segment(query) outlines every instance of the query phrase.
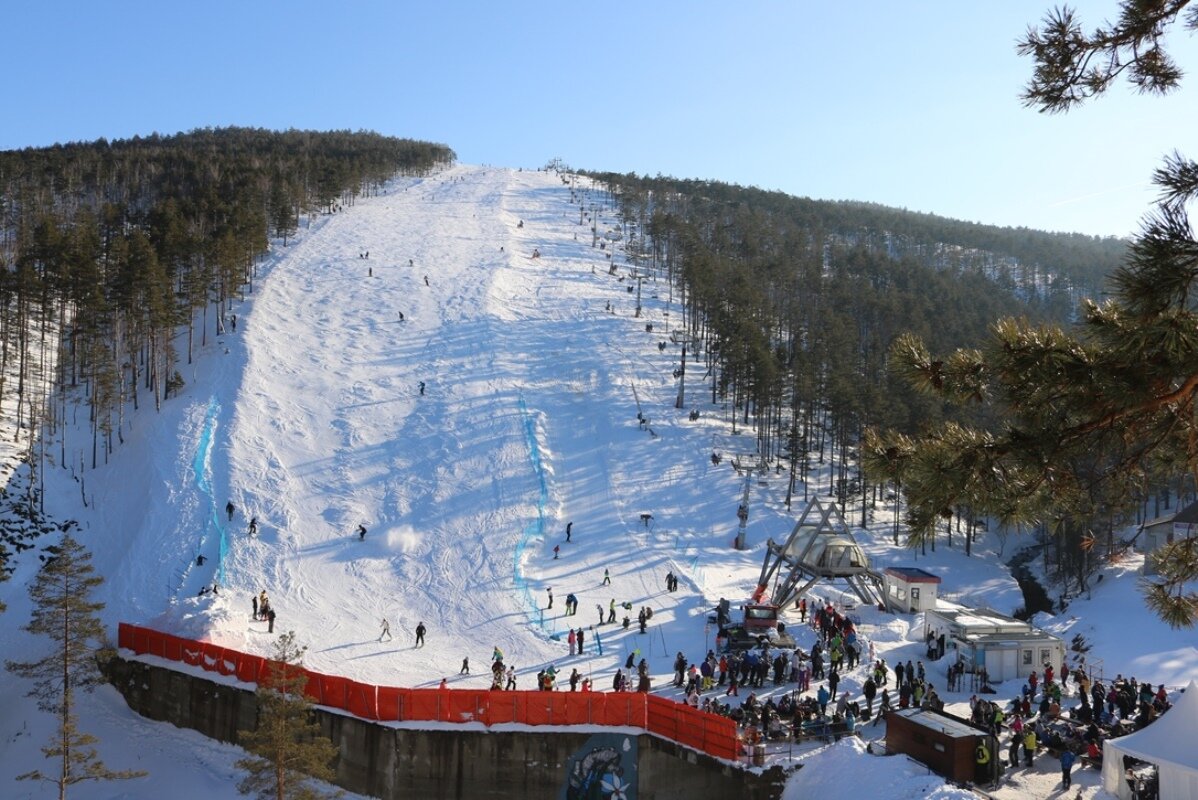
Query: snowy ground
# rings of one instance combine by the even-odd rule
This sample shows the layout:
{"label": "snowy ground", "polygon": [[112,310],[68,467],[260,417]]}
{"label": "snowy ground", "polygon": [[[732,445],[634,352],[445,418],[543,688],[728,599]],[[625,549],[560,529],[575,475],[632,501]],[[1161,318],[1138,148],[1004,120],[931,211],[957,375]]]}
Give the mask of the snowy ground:
{"label": "snowy ground", "polygon": [[[712,448],[731,456],[755,451],[753,438],[734,435],[697,362],[687,364],[687,408],[676,411],[678,347],[668,341],[682,317],[664,282],[644,281],[640,318],[621,253],[617,277],[608,274],[608,250],[592,249],[589,223],[579,225],[579,206],[603,203],[597,192],[574,200],[559,174],[457,165],[427,179],[398,179],[382,194],[317,222],[260,268],[254,294],[237,305],[238,328],[218,338],[183,374],[188,386],[158,414],[144,411],[105,469],[86,473],[83,489],[66,470],[50,471],[47,506],[57,517],[79,519],[101,575],[106,622],[129,621],[266,655],[273,637],[250,617],[250,596],[265,589],[278,613],[277,628],[296,631],[312,668],[384,685],[485,687],[492,646],[502,648],[528,688],[540,667],[577,668],[604,689],[633,648],[649,659],[655,685],[668,695],[673,656],[679,649],[695,660],[714,644],[705,615],[720,597],[743,601],[756,582],[765,538],[788,534],[794,518],[783,506],[786,474],[753,477],[747,552],[731,550],[743,483],[728,463],[711,465]],[[236,749],[131,716],[115,692],[104,688],[82,706],[109,766],[149,768],[150,777],[122,785],[76,788],[73,798],[234,797]],[[1177,686],[1198,677],[1194,636],[1171,633],[1144,610],[1128,568],[1118,569],[1050,626],[1068,636],[1083,631],[1107,670]],[[842,797],[962,796],[902,757],[881,759],[847,745],[772,756],[804,761],[790,796]],[[861,539],[878,565],[914,564],[939,574],[953,598],[1010,611],[1022,603],[1017,585],[990,555],[1001,543],[983,539],[974,558],[944,547],[921,558],[890,544],[891,509],[881,509]],[[0,783],[11,797],[43,797],[40,788],[10,780],[35,762],[49,726],[12,675],[0,674]],[[887,661],[921,658],[919,619],[864,611],[863,631]],[[0,617],[3,653],[40,653],[45,645],[19,630],[30,612],[24,589],[36,564],[27,557],[0,592],[10,611]],[[599,626],[584,656],[569,657],[562,634],[567,626],[591,628],[611,601],[632,603],[632,627]],[[1051,797],[1058,777],[1054,761],[997,793],[999,797]],[[654,609],[648,635],[636,633],[636,609]],[[428,627],[427,646],[413,647],[413,628],[421,621]],[[579,596],[578,617],[561,616],[569,592]],[[663,591],[670,569],[682,578],[678,593]],[[848,674],[841,686],[857,693],[864,674]],[[1092,798],[1097,774],[1076,781]],[[611,210],[601,213],[600,232],[615,226]],[[384,616],[396,638],[378,642]],[[219,579],[221,596],[195,596]],[[859,778],[877,781],[877,792],[861,793]],[[473,674],[458,676],[463,657],[469,657]],[[229,499],[238,507],[231,523],[223,511]],[[258,536],[247,535],[249,518],[257,517]]]}

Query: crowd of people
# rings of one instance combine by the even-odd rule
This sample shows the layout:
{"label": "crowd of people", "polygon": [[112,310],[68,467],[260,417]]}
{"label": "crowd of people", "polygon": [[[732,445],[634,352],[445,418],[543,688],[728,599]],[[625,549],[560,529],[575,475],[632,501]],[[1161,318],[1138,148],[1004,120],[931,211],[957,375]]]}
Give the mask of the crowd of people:
{"label": "crowd of people", "polygon": [[[1021,765],[1031,768],[1039,751],[1049,752],[1060,760],[1063,788],[1070,788],[1072,767],[1078,761],[1099,767],[1103,758],[1102,744],[1106,738],[1124,735],[1149,724],[1172,706],[1163,684],[1154,685],[1118,675],[1109,685],[1094,679],[1084,670],[1071,671],[1063,663],[1058,675],[1049,663],[1041,672],[1033,670],[1019,692],[1006,706],[974,696],[970,698],[971,722],[990,730],[995,737],[1006,737],[1008,768]],[[1070,677],[1074,679],[1073,687],[1068,686]]]}

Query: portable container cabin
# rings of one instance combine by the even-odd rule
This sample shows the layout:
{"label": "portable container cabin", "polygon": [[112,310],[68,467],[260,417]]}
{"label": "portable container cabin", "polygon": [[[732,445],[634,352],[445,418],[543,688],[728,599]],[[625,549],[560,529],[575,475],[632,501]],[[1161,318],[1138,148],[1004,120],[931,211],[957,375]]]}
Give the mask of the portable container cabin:
{"label": "portable container cabin", "polygon": [[888,567],[882,572],[886,605],[890,610],[900,613],[916,613],[930,610],[936,606],[941,578],[921,569],[910,567]]}
{"label": "portable container cabin", "polygon": [[998,682],[1026,678],[1033,671],[1041,672],[1049,663],[1058,671],[1064,661],[1065,647],[1060,638],[1037,628],[1028,623],[986,608],[969,608],[941,600],[925,614],[925,639],[937,639],[942,633],[946,639],[946,658],[963,661],[968,672],[979,673],[983,668],[990,682]]}
{"label": "portable container cabin", "polygon": [[976,727],[963,718],[931,709],[911,708],[889,712],[886,717],[886,747],[889,752],[903,753],[924,764],[930,769],[952,780],[960,782],[988,781],[991,775],[978,776],[977,749],[979,742],[985,742],[990,751],[990,769],[997,757],[994,738],[986,730]]}

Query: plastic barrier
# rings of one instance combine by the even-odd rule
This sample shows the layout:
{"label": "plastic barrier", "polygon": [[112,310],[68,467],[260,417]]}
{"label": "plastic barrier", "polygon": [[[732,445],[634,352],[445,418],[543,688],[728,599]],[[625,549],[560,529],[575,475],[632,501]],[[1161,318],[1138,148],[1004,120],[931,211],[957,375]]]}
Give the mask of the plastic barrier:
{"label": "plastic barrier", "polygon": [[377,707],[377,694],[380,688],[374,685],[345,680],[346,702],[345,709],[354,715],[365,719],[376,720],[380,719]]}
{"label": "plastic barrier", "polygon": [[[732,720],[711,714],[650,694],[634,692],[569,692],[420,689],[381,687],[300,668],[307,679],[305,693],[316,704],[343,710],[369,720],[465,723],[478,722],[488,726],[510,723],[559,726],[597,725],[639,728],[720,758],[737,759],[736,725]],[[132,625],[120,623],[117,640],[121,648],[203,668],[250,683],[257,683],[282,666],[265,658]]]}
{"label": "plastic barrier", "polygon": [[401,719],[401,712],[404,690],[394,687],[377,687],[377,719],[383,721],[397,721]]}

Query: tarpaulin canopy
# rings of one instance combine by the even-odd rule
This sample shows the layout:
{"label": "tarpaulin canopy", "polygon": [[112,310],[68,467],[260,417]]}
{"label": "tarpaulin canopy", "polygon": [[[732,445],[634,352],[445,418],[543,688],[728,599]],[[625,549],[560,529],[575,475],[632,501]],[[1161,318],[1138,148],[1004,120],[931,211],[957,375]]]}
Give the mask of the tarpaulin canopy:
{"label": "tarpaulin canopy", "polygon": [[1132,800],[1132,791],[1125,776],[1124,756],[1128,756],[1156,765],[1159,778],[1159,800],[1191,800],[1198,797],[1198,742],[1198,682],[1192,681],[1185,691],[1174,699],[1173,706],[1159,718],[1146,727],[1126,736],[1106,740],[1103,751],[1103,782],[1105,790],[1123,800]]}

